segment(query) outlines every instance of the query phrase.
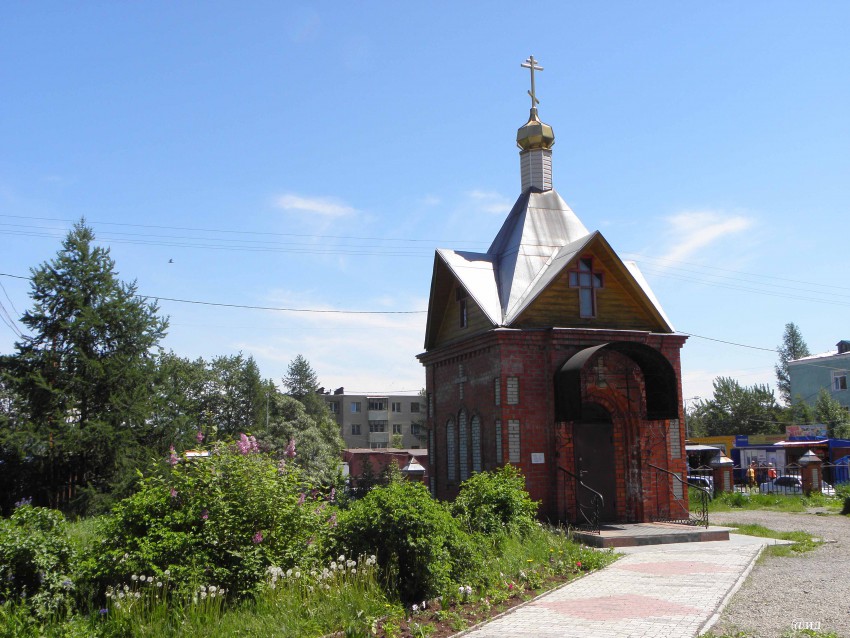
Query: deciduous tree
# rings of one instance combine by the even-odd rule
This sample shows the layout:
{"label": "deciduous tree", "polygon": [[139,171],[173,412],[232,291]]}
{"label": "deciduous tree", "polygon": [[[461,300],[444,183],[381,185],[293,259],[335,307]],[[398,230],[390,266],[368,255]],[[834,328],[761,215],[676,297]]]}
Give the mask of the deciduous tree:
{"label": "deciduous tree", "polygon": [[754,385],[750,387],[741,386],[737,380],[727,377],[718,377],[713,382],[714,394],[712,399],[700,401],[693,411],[693,417],[708,436],[775,433],[779,431],[778,418],[779,407],[771,390],[768,385]]}

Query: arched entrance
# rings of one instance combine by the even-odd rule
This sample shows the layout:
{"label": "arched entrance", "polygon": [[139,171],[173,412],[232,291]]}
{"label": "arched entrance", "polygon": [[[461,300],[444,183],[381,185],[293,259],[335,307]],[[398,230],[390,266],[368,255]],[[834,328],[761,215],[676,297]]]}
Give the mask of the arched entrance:
{"label": "arched entrance", "polygon": [[[604,500],[599,519],[604,522],[616,520],[617,512],[617,493],[614,446],[614,428],[611,416],[603,407],[596,404],[585,404],[582,409],[582,420],[573,424],[573,435],[576,472],[584,484],[601,494]],[[582,505],[587,506],[582,500],[587,500],[589,496],[585,490],[577,490],[577,509],[581,509]]]}

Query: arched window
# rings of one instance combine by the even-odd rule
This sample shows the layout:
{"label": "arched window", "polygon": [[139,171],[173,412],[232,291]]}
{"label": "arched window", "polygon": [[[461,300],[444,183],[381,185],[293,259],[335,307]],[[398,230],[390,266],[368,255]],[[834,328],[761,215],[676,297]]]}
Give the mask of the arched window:
{"label": "arched window", "polygon": [[459,448],[460,466],[460,481],[466,480],[469,476],[468,447],[468,437],[467,416],[465,411],[461,410],[458,416]]}
{"label": "arched window", "polygon": [[481,463],[482,454],[481,453],[481,422],[479,416],[476,415],[471,418],[471,435],[472,457],[472,469],[473,473],[477,472],[481,472],[482,468]]}
{"label": "arched window", "polygon": [[446,443],[447,465],[447,478],[448,482],[453,482],[457,480],[456,449],[456,433],[454,420],[450,418],[447,422],[446,427]]}

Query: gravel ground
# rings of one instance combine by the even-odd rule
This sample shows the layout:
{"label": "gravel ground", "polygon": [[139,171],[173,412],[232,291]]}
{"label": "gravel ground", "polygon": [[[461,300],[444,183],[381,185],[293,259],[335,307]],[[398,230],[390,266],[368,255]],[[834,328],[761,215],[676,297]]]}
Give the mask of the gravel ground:
{"label": "gravel ground", "polygon": [[777,531],[805,531],[828,542],[811,552],[787,557],[762,557],[740,590],[736,593],[712,631],[717,635],[746,631],[759,638],[774,638],[790,633],[796,628],[813,628],[823,632],[834,632],[843,638],[850,638],[850,517],[835,514],[819,515],[813,511],[803,514],[762,511],[749,511],[714,513],[710,516],[712,525],[757,523]]}

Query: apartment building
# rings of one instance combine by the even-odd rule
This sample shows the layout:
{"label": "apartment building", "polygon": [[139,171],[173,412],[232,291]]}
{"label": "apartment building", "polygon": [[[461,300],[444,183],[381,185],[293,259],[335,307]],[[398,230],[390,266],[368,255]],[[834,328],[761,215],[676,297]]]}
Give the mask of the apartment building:
{"label": "apartment building", "polygon": [[342,387],[331,393],[322,395],[341,429],[341,433],[347,448],[363,448],[380,449],[391,448],[416,449],[425,447],[426,434],[424,428],[425,416],[425,406],[420,395],[367,395],[345,394]]}

